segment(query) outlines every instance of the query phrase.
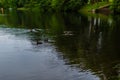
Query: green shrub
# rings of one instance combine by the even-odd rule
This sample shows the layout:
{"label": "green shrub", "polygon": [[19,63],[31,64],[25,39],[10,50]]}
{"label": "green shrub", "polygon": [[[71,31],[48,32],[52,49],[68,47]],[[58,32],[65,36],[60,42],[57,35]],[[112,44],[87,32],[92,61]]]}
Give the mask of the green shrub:
{"label": "green shrub", "polygon": [[115,13],[120,13],[120,0],[114,0],[113,3],[113,4],[112,8]]}
{"label": "green shrub", "polygon": [[44,11],[75,11],[79,10],[82,5],[86,2],[87,4],[87,0],[2,0],[2,2],[3,6],[7,8],[11,7],[15,7],[19,8],[23,7],[28,8],[39,8]]}
{"label": "green shrub", "polygon": [[61,9],[64,9],[64,11],[75,11],[79,10],[82,5],[83,5],[83,1],[79,0],[69,0],[65,2],[64,2],[62,6],[64,7]]}

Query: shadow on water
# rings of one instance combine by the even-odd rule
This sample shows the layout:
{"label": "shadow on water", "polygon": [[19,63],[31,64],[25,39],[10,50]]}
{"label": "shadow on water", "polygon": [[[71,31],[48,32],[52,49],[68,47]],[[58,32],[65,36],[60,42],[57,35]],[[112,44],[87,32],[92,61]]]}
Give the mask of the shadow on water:
{"label": "shadow on water", "polygon": [[[95,17],[89,16],[86,17],[79,14],[71,13],[73,14],[66,14],[68,13],[62,14],[40,14],[39,11],[32,12],[16,11],[11,11],[5,16],[0,16],[0,23],[2,27],[12,29],[13,31],[9,32],[10,33],[23,38],[24,35],[26,35],[29,41],[34,45],[39,47],[42,43],[49,43],[53,44],[56,48],[58,52],[58,57],[64,60],[66,65],[79,69],[79,72],[90,71],[93,75],[97,75],[102,80],[119,80],[120,78],[120,46],[119,48],[120,42],[120,35],[119,37],[120,31],[120,27],[119,23],[120,19],[120,16],[112,16],[105,19],[101,19],[99,16]],[[17,32],[18,34],[15,33],[13,29],[18,29]],[[18,33],[19,30],[20,33]]]}

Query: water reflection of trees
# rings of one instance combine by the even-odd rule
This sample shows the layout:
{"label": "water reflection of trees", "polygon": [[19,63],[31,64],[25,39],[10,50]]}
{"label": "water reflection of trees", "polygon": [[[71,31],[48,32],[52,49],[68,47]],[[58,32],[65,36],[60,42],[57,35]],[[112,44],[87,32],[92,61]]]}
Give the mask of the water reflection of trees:
{"label": "water reflection of trees", "polygon": [[120,34],[119,21],[120,21],[117,16],[112,19],[114,20],[112,23],[112,20],[108,18],[109,19],[104,19],[102,20],[99,16],[95,18],[93,17],[84,17],[79,15],[73,14],[65,14],[61,16],[62,15],[57,14],[53,15],[47,14],[41,15],[43,14],[37,14],[40,12],[20,12],[16,13],[14,12],[9,14],[11,16],[7,16],[6,24],[21,28],[26,28],[30,30],[29,33],[27,33],[29,39],[33,45],[39,45],[43,42],[46,41],[50,42],[53,40],[54,44],[57,48],[58,51],[60,51],[62,56],[65,61],[67,65],[73,66],[85,70],[89,70],[93,72],[96,75],[101,76],[99,77],[103,80],[113,80],[113,79],[117,80],[119,73],[119,65],[118,65],[120,61],[119,59],[120,53],[119,55],[120,50],[119,47],[120,43],[119,32]]}
{"label": "water reflection of trees", "polygon": [[[119,43],[119,39],[118,34],[120,29],[116,28],[118,26],[114,26],[116,23],[113,22],[113,25],[109,24],[109,20],[108,19],[102,20],[100,18],[96,18],[90,17],[89,19],[84,17],[81,17],[81,20],[80,17],[81,16],[75,17],[70,16],[65,19],[67,19],[65,24],[67,25],[66,27],[67,29],[65,30],[70,30],[70,27],[74,34],[75,35],[69,36],[61,36],[56,38],[56,45],[57,45],[59,50],[63,52],[63,57],[66,61],[66,64],[71,65],[78,67],[85,69],[89,69],[95,73],[96,74],[100,76],[102,80],[109,80],[113,79],[118,80],[119,73],[117,69],[115,68],[114,67],[119,64]],[[73,26],[74,18],[75,18],[76,23],[75,21],[74,25]]]}

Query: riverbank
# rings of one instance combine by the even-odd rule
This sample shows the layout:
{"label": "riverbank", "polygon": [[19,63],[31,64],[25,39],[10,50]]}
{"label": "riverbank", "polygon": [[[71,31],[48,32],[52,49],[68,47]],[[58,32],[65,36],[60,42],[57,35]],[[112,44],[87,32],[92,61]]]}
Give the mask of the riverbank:
{"label": "riverbank", "polygon": [[[79,12],[85,13],[85,14],[89,12],[91,12],[91,13],[96,13],[99,10],[101,12],[105,11],[105,12],[109,12],[109,13],[113,11],[110,11],[110,5],[112,4],[110,2],[108,3],[108,2],[99,2],[94,4],[88,4],[84,6],[79,10]],[[105,7],[105,9],[102,9],[103,8]],[[109,7],[108,7],[109,6]],[[102,9],[102,10],[101,9]]]}

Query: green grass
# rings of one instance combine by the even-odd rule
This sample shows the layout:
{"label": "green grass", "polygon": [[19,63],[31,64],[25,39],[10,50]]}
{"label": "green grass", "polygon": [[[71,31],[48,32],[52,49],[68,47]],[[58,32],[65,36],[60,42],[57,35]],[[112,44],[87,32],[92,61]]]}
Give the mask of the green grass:
{"label": "green grass", "polygon": [[85,5],[85,6],[80,9],[79,12],[85,12],[85,13],[90,11],[98,9],[106,5],[108,5],[112,3],[104,2],[97,2],[99,3]]}

